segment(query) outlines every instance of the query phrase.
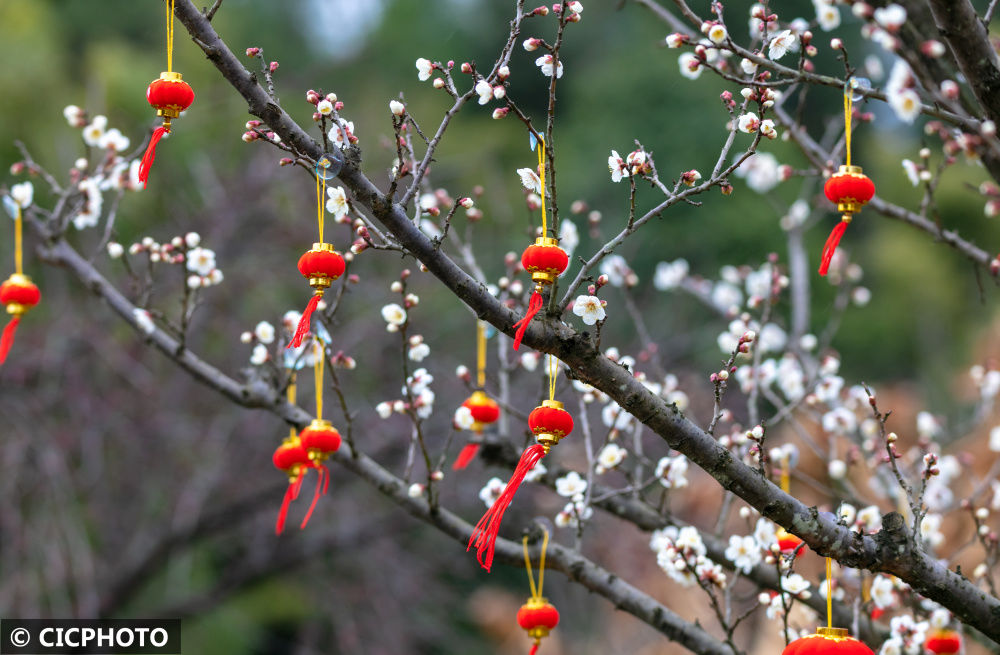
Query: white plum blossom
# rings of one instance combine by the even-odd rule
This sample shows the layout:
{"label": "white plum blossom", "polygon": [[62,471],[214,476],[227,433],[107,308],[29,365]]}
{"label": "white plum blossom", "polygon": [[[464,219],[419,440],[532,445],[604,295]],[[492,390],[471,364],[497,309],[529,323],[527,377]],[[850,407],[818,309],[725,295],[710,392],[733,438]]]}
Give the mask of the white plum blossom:
{"label": "white plum blossom", "polygon": [[[391,403],[384,401],[379,403],[375,406],[375,410],[378,416],[383,419],[387,419],[391,416],[393,412],[393,408]],[[470,416],[471,418],[471,411]]]}
{"label": "white plum blossom", "polygon": [[876,8],[872,16],[877,24],[889,32],[895,32],[906,22],[907,14],[906,9],[902,6],[892,2],[888,6]]}
{"label": "white plum blossom", "polygon": [[538,174],[533,168],[521,168],[516,171],[520,178],[521,182],[525,189],[540,194],[541,192],[541,182]]}
{"label": "white plum blossom", "polygon": [[811,596],[810,587],[810,583],[797,573],[793,573],[789,575],[782,577],[780,581],[780,586],[782,591],[804,600]]}
{"label": "white plum blossom", "polygon": [[269,352],[267,348],[264,344],[256,344],[252,352],[250,359],[250,363],[256,366],[264,364],[269,358]]}
{"label": "white plum blossom", "polygon": [[688,483],[686,475],[688,464],[687,458],[683,455],[679,455],[674,457],[663,457],[659,461],[656,468],[656,475],[662,485],[669,489],[686,487]]}
{"label": "white plum blossom", "polygon": [[[344,132],[340,124],[334,124],[328,132],[328,139],[333,143],[340,146],[344,146],[349,145],[345,139]],[[343,121],[342,124],[347,133],[348,137],[355,135],[355,129],[353,121]]]}
{"label": "white plum blossom", "polygon": [[10,197],[22,210],[31,205],[33,201],[33,185],[29,180],[21,183],[13,185],[10,190]]}
{"label": "white plum blossom", "polygon": [[491,100],[493,99],[493,87],[484,79],[480,79],[474,87],[475,91],[479,97],[478,104],[483,105],[487,104]]}
{"label": "white plum blossom", "polygon": [[734,284],[724,281],[720,281],[713,285],[711,293],[711,300],[713,305],[721,311],[736,313],[739,307],[743,302],[743,295],[741,290]]}
{"label": "white plum blossom", "polygon": [[150,335],[154,333],[156,328],[155,324],[151,315],[147,310],[136,308],[133,311],[133,318],[137,327],[146,335]]}
{"label": "white plum blossom", "polygon": [[827,2],[823,0],[814,0],[817,17],[817,22],[820,28],[827,32],[832,31],[841,25],[841,17],[838,8],[831,2]]}
{"label": "white plum blossom", "polygon": [[402,117],[405,113],[405,105],[401,102],[397,100],[391,100],[389,103],[390,112],[394,115],[398,117]]}
{"label": "white plum blossom", "polygon": [[558,495],[571,498],[586,491],[588,485],[586,480],[581,477],[576,471],[570,471],[568,474],[556,480],[556,490]]}
{"label": "white plum blossom", "polygon": [[897,605],[898,599],[892,579],[887,576],[881,574],[877,574],[872,581],[870,589],[870,595],[873,602],[878,609],[892,609]]}
{"label": "white plum blossom", "polygon": [[411,347],[408,351],[408,357],[411,361],[418,362],[422,362],[430,353],[430,348],[426,343],[422,342]]}
{"label": "white plum blossom", "polygon": [[794,52],[798,51],[799,43],[799,36],[790,30],[786,29],[778,33],[770,42],[768,49],[768,55],[770,59],[775,60],[781,59],[787,52]]}
{"label": "white plum blossom", "polygon": [[687,276],[689,272],[689,264],[685,259],[681,258],[670,262],[659,262],[654,273],[653,284],[657,290],[664,291],[678,287]]}
{"label": "white plum blossom", "polygon": [[117,259],[121,258],[124,254],[124,247],[119,243],[114,241],[110,241],[107,245],[107,249],[108,255],[111,259]]}
{"label": "white plum blossom", "polygon": [[73,105],[68,105],[63,110],[63,115],[70,127],[81,127],[84,116],[84,111],[79,106]]}
{"label": "white plum blossom", "polygon": [[121,133],[116,127],[105,132],[98,140],[98,147],[107,150],[112,150],[116,152],[122,152],[130,147],[130,140]]}
{"label": "white plum blossom", "polygon": [[753,536],[744,536],[732,535],[729,539],[729,545],[725,552],[725,557],[733,563],[736,569],[740,570],[745,574],[749,574],[752,568],[761,561],[761,550]]}
{"label": "white plum blossom", "polygon": [[609,470],[616,468],[625,458],[628,452],[623,448],[614,443],[607,443],[597,455],[597,463],[594,470],[599,474],[602,474]]}
{"label": "white plum blossom", "polygon": [[920,98],[916,91],[909,88],[892,93],[887,93],[888,97],[888,103],[898,119],[904,123],[911,124],[919,115],[922,107]]}
{"label": "white plum blossom", "polygon": [[855,525],[855,529],[865,534],[869,534],[877,532],[881,529],[882,523],[880,510],[876,505],[870,505],[858,511]]}
{"label": "white plum blossom", "polygon": [[917,187],[920,183],[920,179],[918,167],[911,159],[903,159],[901,163],[905,173],[912,186]]}
{"label": "white plum blossom", "polygon": [[202,247],[198,247],[189,251],[186,256],[186,266],[188,270],[201,276],[208,276],[212,270],[216,268],[216,259],[214,251]]}
{"label": "white plum blossom", "polygon": [[780,182],[779,163],[773,154],[765,152],[758,152],[746,160],[735,172],[736,176],[745,179],[749,188],[758,193],[766,193],[775,187]]}
{"label": "white plum blossom", "polygon": [[529,482],[535,482],[543,478],[546,474],[547,470],[543,463],[539,462],[524,476],[524,481]]}
{"label": "white plum blossom", "polygon": [[469,408],[463,405],[456,410],[453,419],[453,425],[460,430],[471,430],[475,423],[475,420]]}
{"label": "white plum blossom", "polygon": [[922,540],[926,543],[935,548],[943,543],[945,538],[940,530],[942,519],[941,514],[929,513],[923,519],[920,525],[920,535]]}
{"label": "white plum blossom", "polygon": [[263,344],[272,344],[275,338],[275,329],[273,325],[266,321],[260,321],[255,327],[253,333],[258,341]]}
{"label": "white plum blossom", "polygon": [[717,45],[722,44],[728,37],[728,33],[726,28],[724,25],[717,23],[708,30],[707,35],[711,42]]}
{"label": "white plum blossom", "polygon": [[317,112],[324,116],[328,116],[332,113],[334,109],[334,105],[331,101],[327,99],[322,99],[316,106]]}
{"label": "white plum blossom", "polygon": [[853,412],[844,407],[837,407],[832,410],[824,414],[822,418],[822,426],[825,431],[830,433],[844,435],[851,433],[857,428],[857,418]]}
{"label": "white plum blossom", "polygon": [[87,146],[98,147],[100,140],[103,136],[107,125],[107,116],[99,115],[94,117],[91,123],[84,127],[83,132],[83,138]]}
{"label": "white plum blossom", "polygon": [[614,401],[610,401],[602,410],[602,421],[604,425],[612,429],[620,431],[627,429],[632,422],[633,416],[627,412],[619,405]]}
{"label": "white plum blossom", "polygon": [[777,536],[774,523],[768,519],[764,518],[759,518],[756,524],[753,536],[757,544],[758,548],[768,550],[777,542]]}
{"label": "white plum blossom", "polygon": [[[553,74],[553,56],[550,54],[546,54],[536,58],[535,65],[540,67],[542,74],[551,77]],[[556,78],[561,78],[563,74],[563,63],[561,60],[557,62],[556,74]]]}
{"label": "white plum blossom", "polygon": [[581,501],[571,501],[556,516],[554,522],[557,527],[564,528],[577,528],[581,523],[592,517],[593,513],[593,508],[585,504]]}
{"label": "white plum blossom", "polygon": [[628,167],[617,151],[612,150],[608,160],[608,164],[612,181],[617,183],[621,181],[624,177],[628,177],[630,174]]}
{"label": "white plum blossom", "polygon": [[752,112],[747,112],[739,117],[737,126],[740,131],[746,133],[752,133],[757,131],[760,126],[760,120],[756,114]]}
{"label": "white plum blossom", "polygon": [[388,325],[397,328],[407,322],[407,314],[405,309],[396,303],[391,303],[382,307],[381,311],[381,315]]}
{"label": "white plum blossom", "polygon": [[479,498],[483,501],[487,508],[491,507],[495,503],[506,487],[506,483],[498,477],[492,477],[479,492]]}
{"label": "white plum blossom", "polygon": [[421,81],[425,81],[429,79],[434,67],[431,61],[425,58],[418,58],[415,63],[418,73],[418,79]]}
{"label": "white plum blossom", "polygon": [[559,238],[559,245],[567,254],[571,259],[575,249],[579,244],[579,233],[575,224],[569,220],[564,218],[560,221]]}
{"label": "white plum blossom", "polygon": [[778,134],[772,119],[766,119],[760,122],[759,130],[761,134],[770,139],[774,139],[777,138]]}
{"label": "white plum blossom", "polygon": [[595,296],[587,295],[581,295],[576,298],[573,308],[573,313],[581,318],[586,325],[593,325],[599,321],[603,321],[606,316],[606,311],[600,299]]}
{"label": "white plum blossom", "polygon": [[344,188],[340,186],[335,187],[328,187],[327,190],[328,199],[326,203],[326,210],[332,214],[335,220],[339,221],[347,216],[350,208]]}
{"label": "white plum blossom", "polygon": [[697,56],[689,52],[685,52],[679,56],[678,63],[681,74],[686,78],[691,80],[698,79],[703,71],[702,62]]}
{"label": "white plum blossom", "polygon": [[608,277],[608,283],[612,286],[618,287],[622,286],[628,281],[630,276],[634,275],[623,256],[613,254],[604,258],[600,266],[600,273]]}

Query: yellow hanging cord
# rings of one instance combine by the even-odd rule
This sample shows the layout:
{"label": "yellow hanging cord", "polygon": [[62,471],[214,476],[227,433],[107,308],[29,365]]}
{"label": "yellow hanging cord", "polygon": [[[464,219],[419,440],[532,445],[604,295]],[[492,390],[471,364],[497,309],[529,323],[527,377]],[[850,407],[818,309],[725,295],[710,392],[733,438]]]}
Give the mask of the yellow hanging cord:
{"label": "yellow hanging cord", "polygon": [[320,245],[324,243],[324,237],[325,209],[323,200],[326,192],[326,180],[319,172],[319,164],[317,164],[316,185],[317,207],[317,211],[319,238]]}
{"label": "yellow hanging cord", "polygon": [[477,387],[481,389],[485,386],[486,352],[486,327],[483,321],[477,319]]}
{"label": "yellow hanging cord", "polygon": [[549,400],[554,400],[554,397],[558,372],[557,364],[558,360],[552,355],[546,355],[549,359]]}
{"label": "yellow hanging cord", "polygon": [[545,198],[546,194],[545,189],[545,144],[544,139],[539,136],[537,145],[538,157],[538,169],[541,191],[541,205],[543,237],[548,237],[546,207]]}
{"label": "yellow hanging cord", "polygon": [[780,487],[783,492],[788,493],[790,492],[790,477],[789,454],[785,453],[782,457],[781,462],[781,466]]}
{"label": "yellow hanging cord", "polygon": [[165,5],[166,7],[166,28],[167,50],[167,72],[172,72],[172,54],[173,46],[174,24],[174,14],[175,0],[168,0]]}
{"label": "yellow hanging cord", "polygon": [[536,588],[530,560],[528,546],[528,535],[524,536],[522,542],[526,568],[528,575],[532,599],[541,599],[543,590],[545,563],[545,559],[549,537],[548,531],[543,528],[543,539],[540,556],[540,566],[538,578],[538,584]]}
{"label": "yellow hanging cord", "polygon": [[845,131],[845,162],[847,166],[851,166],[851,143],[852,121],[852,94],[851,81],[849,79],[845,88],[844,99]]}
{"label": "yellow hanging cord", "polygon": [[[290,404],[295,404],[296,400],[296,373],[293,371],[290,372],[290,379],[287,390],[287,399]],[[297,436],[296,428],[293,425],[290,429],[289,438],[293,438]]]}
{"label": "yellow hanging cord", "polygon": [[827,627],[832,629],[832,600],[833,596],[832,575],[832,558],[827,557],[825,561],[826,567],[826,582],[827,620]]}
{"label": "yellow hanging cord", "polygon": [[314,348],[314,352],[316,360],[314,367],[315,381],[316,419],[322,420],[323,398],[323,376],[325,356],[325,345],[322,339],[317,338]]}
{"label": "yellow hanging cord", "polygon": [[23,276],[23,238],[22,213],[20,205],[15,202],[16,206],[15,229],[15,257],[16,273]]}

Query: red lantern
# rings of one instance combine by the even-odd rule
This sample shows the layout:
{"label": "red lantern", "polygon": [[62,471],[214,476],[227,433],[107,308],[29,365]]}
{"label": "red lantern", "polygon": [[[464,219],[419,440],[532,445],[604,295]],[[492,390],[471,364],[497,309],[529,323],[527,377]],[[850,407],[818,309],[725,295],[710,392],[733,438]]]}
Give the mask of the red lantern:
{"label": "red lantern", "polygon": [[40,302],[41,296],[40,290],[26,275],[15,273],[0,285],[0,302],[6,307],[6,312],[12,316],[0,337],[0,365],[4,362],[13,344],[15,334],[21,318],[32,308]]}
{"label": "red lantern", "polygon": [[960,635],[957,631],[949,629],[933,630],[927,638],[924,645],[927,650],[938,655],[954,655],[960,652],[962,647]]}
{"label": "red lantern", "polygon": [[[469,409],[474,421],[471,430],[478,435],[482,435],[484,428],[498,420],[500,413],[500,405],[481,390],[477,390],[461,404]],[[469,442],[463,447],[453,465],[453,470],[460,470],[466,467],[479,451],[480,442]]]}
{"label": "red lantern", "polygon": [[287,347],[300,347],[303,339],[309,331],[311,323],[311,317],[323,295],[325,290],[344,273],[346,265],[342,257],[335,249],[332,244],[324,243],[314,243],[312,249],[303,254],[299,259],[298,268],[301,274],[308,279],[310,286],[315,289],[314,294],[303,313],[294,336]]}
{"label": "red lantern", "polygon": [[302,430],[299,436],[302,445],[307,451],[311,466],[317,469],[318,476],[317,485],[313,500],[306,514],[300,527],[305,528],[317,503],[319,496],[327,493],[330,475],[329,470],[324,463],[329,456],[338,450],[341,444],[341,436],[328,420],[314,419],[306,429]]}
{"label": "red lantern", "polygon": [[312,463],[308,452],[298,436],[286,438],[273,454],[272,460],[275,467],[288,475],[289,481],[275,527],[276,534],[280,535],[283,531],[290,503],[298,497],[305,476]]}
{"label": "red lantern", "polygon": [[150,105],[157,110],[157,115],[164,118],[163,124],[154,131],[140,165],[138,177],[145,187],[147,182],[150,168],[155,158],[156,146],[164,135],[170,133],[171,119],[176,118],[193,103],[195,96],[193,90],[189,84],[183,81],[180,73],[172,71],[166,71],[161,73],[160,77],[149,84],[146,96]]}
{"label": "red lantern", "polygon": [[504,490],[476,525],[468,543],[467,550],[475,544],[477,548],[477,558],[482,567],[489,571],[492,564],[495,544],[503,514],[510,505],[517,490],[525,477],[550,450],[550,449],[573,430],[573,420],[570,414],[564,410],[561,402],[553,400],[545,400],[542,405],[531,412],[528,422],[537,442],[524,450],[514,471]]}
{"label": "red lantern", "polygon": [[862,642],[850,636],[845,628],[819,627],[816,633],[793,641],[783,650],[782,655],[874,655],[872,650]]}
{"label": "red lantern", "polygon": [[863,206],[873,198],[875,191],[875,186],[871,179],[864,175],[860,166],[841,165],[836,174],[832,175],[825,184],[824,191],[826,196],[837,208],[842,214],[841,220],[831,233],[824,247],[819,271],[821,275],[826,275],[832,257],[847,226],[852,221],[852,215],[860,211]]}
{"label": "red lantern", "polygon": [[562,274],[568,266],[569,258],[566,252],[558,246],[558,239],[543,237],[539,237],[534,244],[525,249],[521,259],[522,265],[526,271],[530,273],[535,284],[535,289],[530,299],[528,308],[523,318],[514,325],[516,329],[513,347],[517,351],[529,323],[542,308],[543,300],[541,293],[543,287],[552,285],[558,276]]}
{"label": "red lantern", "polygon": [[521,606],[517,614],[517,620],[522,629],[528,631],[528,636],[534,640],[530,655],[535,655],[538,649],[540,640],[548,635],[551,630],[559,623],[559,611],[543,597],[531,597],[525,604]]}
{"label": "red lantern", "polygon": [[777,543],[782,554],[789,555],[796,552],[796,558],[801,556],[807,551],[805,547],[798,549],[799,545],[803,543],[803,540],[793,534],[787,532],[784,528],[779,526],[776,532]]}

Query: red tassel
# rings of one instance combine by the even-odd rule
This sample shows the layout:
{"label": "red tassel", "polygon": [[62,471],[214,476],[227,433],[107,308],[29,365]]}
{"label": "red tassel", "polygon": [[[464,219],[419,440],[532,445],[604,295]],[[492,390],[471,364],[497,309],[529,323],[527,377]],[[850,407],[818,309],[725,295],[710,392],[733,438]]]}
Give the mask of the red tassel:
{"label": "red tassel", "polygon": [[819,274],[825,276],[827,274],[830,263],[838,245],[850,221],[842,219],[834,228],[826,241],[821,258],[821,264],[819,270]]}
{"label": "red tassel", "polygon": [[468,443],[463,448],[453,464],[453,470],[460,470],[465,468],[475,457],[479,450],[480,444],[476,443]]}
{"label": "red tassel", "polygon": [[304,529],[308,523],[321,495],[325,495],[328,487],[329,475],[329,471],[325,465],[320,465],[317,469],[318,478],[313,500],[299,528]]}
{"label": "red tassel", "polygon": [[513,345],[514,350],[518,350],[528,325],[534,317],[541,309],[543,305],[543,299],[541,294],[536,289],[531,296],[527,310],[524,317],[513,325],[516,329]]}
{"label": "red tassel", "polygon": [[529,655],[536,655],[538,651],[539,645],[538,643],[534,643],[531,648],[529,652]]}
{"label": "red tassel", "polygon": [[138,178],[145,189],[147,183],[150,169],[155,159],[155,154],[156,146],[164,135],[170,133],[169,124],[164,124],[154,130],[144,155],[141,161],[138,173]]}
{"label": "red tassel", "polygon": [[295,482],[290,482],[285,492],[281,508],[277,520],[275,529],[276,535],[281,535],[284,529],[285,524],[290,504],[298,496],[304,476],[300,475]]}
{"label": "red tassel", "polygon": [[489,572],[491,567],[494,554],[495,543],[499,530],[503,515],[511,503],[516,492],[527,474],[545,455],[545,448],[537,443],[525,449],[507,485],[496,501],[486,512],[475,527],[468,543],[467,551],[475,544],[477,548],[477,558],[482,567]]}
{"label": "red tassel", "polygon": [[311,324],[311,317],[317,306],[322,296],[316,293],[310,300],[303,313],[294,335],[286,348],[297,348],[301,346],[304,338],[310,330]]}
{"label": "red tassel", "polygon": [[20,321],[20,316],[14,316],[4,329],[0,341],[0,364],[3,364],[13,344],[15,333]]}

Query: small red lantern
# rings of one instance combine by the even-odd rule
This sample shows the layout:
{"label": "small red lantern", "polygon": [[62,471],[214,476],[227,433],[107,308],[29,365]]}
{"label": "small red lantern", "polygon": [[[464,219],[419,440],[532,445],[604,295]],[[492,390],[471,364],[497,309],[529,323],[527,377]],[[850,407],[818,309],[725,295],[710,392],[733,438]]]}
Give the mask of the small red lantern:
{"label": "small red lantern", "polygon": [[530,655],[536,655],[541,639],[547,636],[552,629],[556,627],[560,619],[558,610],[543,597],[531,597],[525,604],[521,606],[517,614],[517,620],[522,629],[526,630],[534,642],[530,651]]}
{"label": "small red lantern", "polygon": [[314,498],[301,524],[301,528],[305,528],[317,503],[319,496],[327,493],[330,475],[329,470],[324,463],[329,456],[340,448],[341,442],[341,436],[328,420],[315,419],[299,435],[302,445],[307,451],[311,466],[317,470],[318,478]]}
{"label": "small red lantern", "polygon": [[937,655],[955,655],[961,651],[962,645],[960,636],[957,631],[949,629],[941,629],[932,631],[927,638],[924,645],[925,649]]}
{"label": "small red lantern", "polygon": [[527,247],[522,255],[521,262],[525,270],[531,274],[532,279],[535,284],[535,289],[530,299],[528,308],[523,318],[515,324],[516,331],[513,346],[515,350],[519,349],[520,344],[528,325],[536,314],[541,310],[543,303],[541,292],[544,286],[550,286],[555,282],[556,278],[564,272],[568,266],[569,260],[568,254],[558,245],[558,239],[543,237],[538,237],[534,244]]}
{"label": "small red lantern", "polygon": [[528,424],[537,442],[524,450],[514,471],[504,490],[476,525],[468,543],[467,550],[471,548],[474,543],[477,547],[477,558],[482,567],[489,571],[492,564],[495,544],[503,514],[510,505],[517,490],[527,474],[549,452],[551,448],[572,431],[574,425],[572,417],[564,408],[561,402],[550,399],[546,400],[529,415]]}
{"label": "small red lantern", "polygon": [[[461,404],[469,409],[474,421],[471,430],[477,435],[481,436],[486,426],[498,421],[500,413],[500,405],[481,390],[477,390]],[[477,440],[466,444],[460,452],[453,465],[453,470],[460,470],[466,467],[478,452],[480,444]]]}
{"label": "small red lantern", "polygon": [[842,214],[841,220],[831,233],[824,247],[819,271],[821,275],[826,275],[831,260],[838,244],[847,226],[852,221],[852,215],[860,211],[863,206],[873,198],[875,191],[875,186],[871,179],[864,175],[861,167],[856,166],[842,165],[837,172],[828,179],[824,187],[825,195],[837,208]]}
{"label": "small red lantern", "polygon": [[872,650],[862,642],[850,636],[845,628],[819,627],[815,634],[805,636],[792,642],[783,650],[782,655],[874,655]]}
{"label": "small red lantern", "polygon": [[341,255],[337,252],[332,244],[326,243],[314,243],[312,248],[301,256],[298,263],[298,268],[301,274],[308,279],[309,284],[315,291],[303,313],[294,336],[289,343],[288,347],[301,347],[303,339],[309,331],[311,324],[311,317],[327,288],[344,273],[346,265]]}
{"label": "small red lantern", "polygon": [[275,527],[276,534],[280,535],[283,531],[290,503],[298,497],[305,476],[312,463],[308,452],[297,435],[285,439],[273,454],[272,460],[275,467],[288,475],[289,481]]}
{"label": "small red lantern", "polygon": [[6,312],[12,316],[0,337],[0,365],[4,362],[13,344],[15,334],[21,318],[32,308],[40,302],[41,296],[40,290],[26,275],[15,273],[0,285],[0,302],[6,307]]}
{"label": "small red lantern", "polygon": [[161,73],[159,78],[149,84],[146,95],[148,103],[157,111],[157,115],[164,118],[163,124],[154,130],[140,165],[138,177],[145,187],[148,180],[149,171],[155,158],[156,146],[164,135],[170,133],[171,120],[177,117],[193,103],[195,95],[190,85],[183,81],[180,73],[172,71],[166,71]]}
{"label": "small red lantern", "polygon": [[776,540],[781,553],[785,555],[796,553],[796,557],[802,556],[806,551],[805,547],[799,549],[799,545],[804,541],[795,535],[788,532],[780,525],[776,531]]}

